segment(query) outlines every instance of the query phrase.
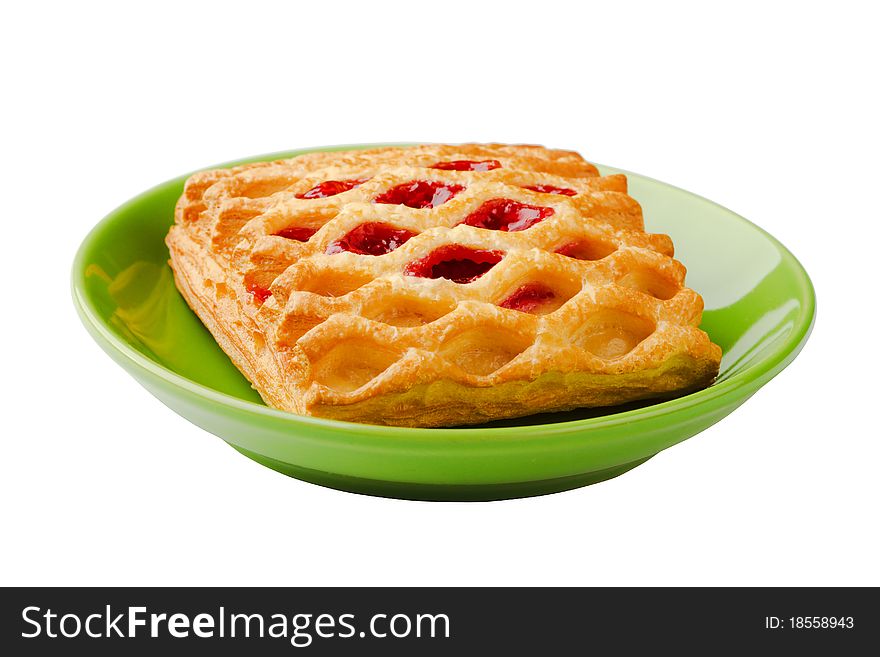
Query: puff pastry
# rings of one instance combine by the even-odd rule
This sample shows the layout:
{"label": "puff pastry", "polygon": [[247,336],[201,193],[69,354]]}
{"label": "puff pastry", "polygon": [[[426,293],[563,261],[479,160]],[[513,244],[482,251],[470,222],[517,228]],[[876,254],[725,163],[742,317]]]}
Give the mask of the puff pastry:
{"label": "puff pastry", "polygon": [[683,394],[709,385],[718,373],[721,351],[699,327],[703,306],[702,297],[684,285],[685,267],[674,259],[669,236],[645,233],[640,205],[628,195],[624,175],[600,176],[596,168],[573,152],[528,146],[466,144],[309,153],[290,159],[201,172],[188,179],[167,240],[177,287],[230,358],[269,405],[295,413],[368,423],[428,427],[481,423],[489,420]]}

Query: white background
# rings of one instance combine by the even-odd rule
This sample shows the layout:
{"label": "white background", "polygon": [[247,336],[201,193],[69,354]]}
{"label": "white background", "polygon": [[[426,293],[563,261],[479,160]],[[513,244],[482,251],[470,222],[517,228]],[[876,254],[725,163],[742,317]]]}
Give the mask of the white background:
{"label": "white background", "polygon": [[[878,585],[878,302],[878,191],[880,187],[877,18],[866,3],[731,3],[726,11],[701,3],[433,2],[265,3],[236,3],[17,3],[5,10],[0,45],[3,65],[2,136],[3,446],[0,462],[0,584],[168,584],[295,585],[370,584],[575,585]],[[772,232],[798,256],[814,279],[819,302],[818,324],[802,355],[742,408],[714,427],[614,481],[548,497],[485,504],[415,503],[340,493],[287,478],[249,461],[161,405],[98,349],[80,325],[69,297],[69,269],[77,244],[102,216],[143,189],[189,170],[252,154],[322,144],[419,140],[530,142],[580,150],[588,159],[644,173],[714,199]]]}

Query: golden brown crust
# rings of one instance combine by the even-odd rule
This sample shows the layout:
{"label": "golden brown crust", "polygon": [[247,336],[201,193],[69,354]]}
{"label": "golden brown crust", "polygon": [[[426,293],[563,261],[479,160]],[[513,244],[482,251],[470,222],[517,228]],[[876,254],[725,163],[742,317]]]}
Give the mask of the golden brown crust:
{"label": "golden brown crust", "polygon": [[[468,424],[547,411],[616,404],[643,398],[681,394],[708,385],[717,374],[721,352],[699,328],[703,299],[684,285],[685,268],[673,258],[669,237],[645,233],[639,204],[627,194],[625,176],[600,177],[597,170],[575,153],[538,147],[468,144],[311,153],[288,160],[197,173],[188,180],[167,239],[178,288],[226,352],[270,405],[297,413],[372,423],[420,426]],[[502,261],[469,284],[404,275],[406,265],[449,243],[504,253]],[[553,215],[524,231],[504,232],[459,224],[468,214],[493,197],[554,209]],[[366,222],[382,222],[417,234],[395,250],[377,257],[346,252],[326,254],[328,245]],[[371,202],[388,188],[413,180],[438,181],[466,188],[445,203],[429,210]],[[498,306],[518,287],[535,281],[551,288],[556,296],[556,303],[539,315]],[[326,180],[368,179],[358,187],[326,198],[302,199],[296,196]],[[458,171],[429,168],[438,161],[498,159],[502,167],[486,171]],[[317,230],[304,243],[274,234],[291,226]],[[574,241],[587,246],[582,260],[554,253]],[[575,191],[574,197],[526,190],[531,185],[550,185]],[[272,291],[263,304],[247,291],[262,288]]]}

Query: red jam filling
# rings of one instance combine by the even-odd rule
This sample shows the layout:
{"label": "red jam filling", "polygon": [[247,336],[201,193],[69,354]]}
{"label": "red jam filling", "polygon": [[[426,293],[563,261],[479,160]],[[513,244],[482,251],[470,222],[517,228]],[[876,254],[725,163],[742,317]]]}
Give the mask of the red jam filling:
{"label": "red jam filling", "polygon": [[568,188],[563,188],[550,185],[534,185],[532,186],[526,186],[523,188],[533,191],[541,193],[554,194],[570,196],[574,196],[577,194],[576,190]]}
{"label": "red jam filling", "polygon": [[246,288],[253,298],[258,304],[262,304],[264,302],[272,295],[271,291],[267,288],[255,283],[252,281],[247,284]]}
{"label": "red jam filling", "polygon": [[373,199],[375,203],[404,205],[411,208],[420,209],[438,207],[466,188],[464,186],[436,181],[428,181],[414,180],[391,188]]}
{"label": "red jam filling", "polygon": [[352,189],[369,179],[350,179],[348,180],[331,180],[322,182],[301,194],[297,194],[295,198],[304,199],[314,199],[330,197]]}
{"label": "red jam filling", "polygon": [[327,255],[348,251],[358,254],[379,256],[391,252],[402,245],[417,234],[408,230],[396,228],[388,224],[376,222],[370,222],[357,226],[340,239],[330,244],[326,251]]}
{"label": "red jam filling", "polygon": [[453,160],[455,161],[439,162],[435,164],[430,168],[445,170],[484,172],[502,167],[500,162],[496,160],[472,161],[474,160]]}
{"label": "red jam filling", "polygon": [[460,245],[452,244],[437,248],[425,257],[407,264],[405,271],[407,275],[433,279],[442,278],[448,279],[456,283],[464,284],[469,283],[479,278],[503,259],[503,252],[491,250],[479,250]]}
{"label": "red jam filling", "polygon": [[317,231],[318,229],[306,227],[288,227],[277,232],[274,235],[301,242],[307,242]]}
{"label": "red jam filling", "polygon": [[591,261],[600,260],[614,252],[616,247],[614,245],[599,241],[595,242],[585,241],[575,241],[565,244],[557,249],[554,253],[579,260],[586,260]]}
{"label": "red jam filling", "polygon": [[533,225],[554,214],[554,210],[548,207],[532,206],[508,199],[498,198],[486,201],[475,211],[466,218],[462,223],[481,228],[511,232],[526,230]]}
{"label": "red jam filling", "polygon": [[557,254],[577,259],[583,259],[579,257],[582,249],[582,244],[579,242],[570,242],[558,248],[555,252]]}
{"label": "red jam filling", "polygon": [[521,286],[499,304],[501,307],[527,313],[533,312],[544,303],[552,299],[556,296],[554,291],[544,284],[533,282]]}

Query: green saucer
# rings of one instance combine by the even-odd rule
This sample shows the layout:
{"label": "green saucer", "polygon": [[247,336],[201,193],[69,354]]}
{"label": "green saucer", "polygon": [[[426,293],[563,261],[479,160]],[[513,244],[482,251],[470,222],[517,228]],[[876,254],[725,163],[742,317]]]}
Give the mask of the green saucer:
{"label": "green saucer", "polygon": [[[710,388],[663,403],[540,415],[465,428],[434,429],[390,428],[298,416],[266,407],[182,299],[174,285],[164,239],[186,176],[161,184],[117,208],[91,231],[76,254],[72,278],[74,302],[85,326],[100,346],[164,404],[258,462],[299,479],[348,491],[403,498],[438,500],[491,500],[550,493],[591,484],[622,474],[664,449],[697,434],[729,414],[790,363],[805,344],[815,317],[815,297],[809,277],[794,256],[770,235],[738,215],[710,201],[652,179],[627,172],[632,196],[643,205],[648,230],[672,235],[677,256],[688,268],[688,284],[703,296],[706,306],[702,327],[724,351],[719,379]],[[231,164],[293,156],[307,151],[361,148],[368,145],[299,150],[251,158]],[[619,170],[600,166],[605,175]]]}

